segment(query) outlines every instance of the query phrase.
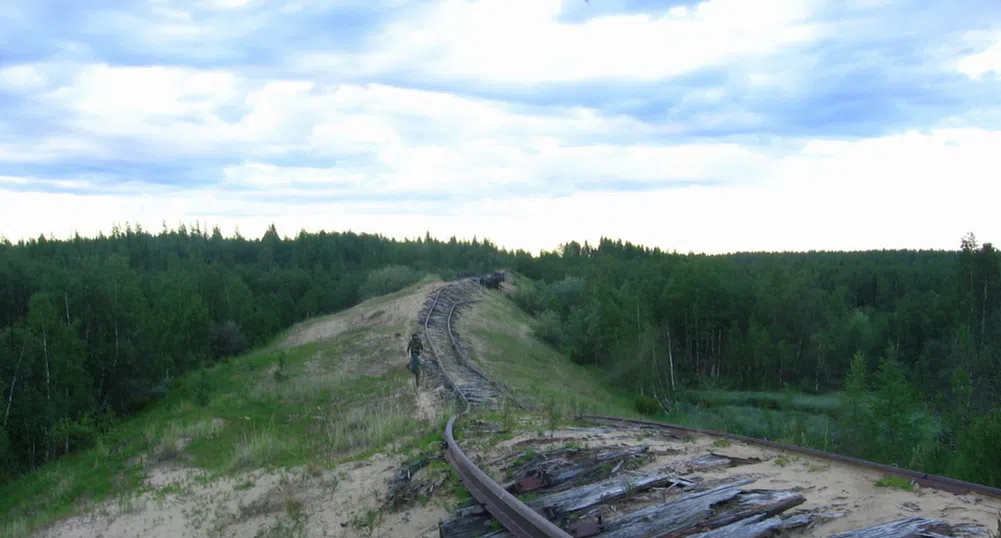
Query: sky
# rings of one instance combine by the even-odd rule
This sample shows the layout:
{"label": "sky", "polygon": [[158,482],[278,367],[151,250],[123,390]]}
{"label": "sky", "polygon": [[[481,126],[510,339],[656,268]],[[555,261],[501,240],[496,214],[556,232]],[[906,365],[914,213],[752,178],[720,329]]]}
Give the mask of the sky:
{"label": "sky", "polygon": [[7,238],[92,236],[128,222],[156,231],[186,223],[259,238],[272,222],[283,237],[320,229],[376,233],[392,237],[486,238],[503,247],[539,252],[572,240],[595,242],[604,236],[680,252],[913,248],[956,249],[967,231],[984,241],[1001,242],[997,179],[1001,179],[1001,2],[991,0],[708,0],[703,2],[624,0],[145,0],[14,0],[0,3],[0,234]]}

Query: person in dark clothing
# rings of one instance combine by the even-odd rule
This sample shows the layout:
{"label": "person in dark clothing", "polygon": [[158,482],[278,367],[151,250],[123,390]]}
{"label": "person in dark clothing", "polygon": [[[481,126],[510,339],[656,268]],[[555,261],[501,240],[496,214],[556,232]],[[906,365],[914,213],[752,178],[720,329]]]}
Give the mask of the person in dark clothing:
{"label": "person in dark clothing", "polygon": [[410,360],[407,368],[415,375],[415,390],[420,387],[421,369],[421,356],[423,349],[423,345],[417,333],[413,333],[407,347],[407,351],[410,355]]}

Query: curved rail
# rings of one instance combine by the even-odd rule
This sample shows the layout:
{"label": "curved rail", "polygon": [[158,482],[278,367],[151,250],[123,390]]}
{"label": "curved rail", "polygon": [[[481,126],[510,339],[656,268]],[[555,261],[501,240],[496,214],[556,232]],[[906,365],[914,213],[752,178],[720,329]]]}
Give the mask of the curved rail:
{"label": "curved rail", "polygon": [[[494,481],[474,464],[458,445],[454,438],[453,428],[456,419],[470,410],[469,401],[461,392],[442,364],[439,354],[433,343],[428,326],[433,312],[446,285],[439,288],[434,300],[426,315],[424,326],[426,337],[445,377],[462,399],[464,404],[464,409],[449,419],[446,425],[444,438],[445,458],[459,475],[464,486],[505,528],[518,538],[571,538],[573,537],[521,502]],[[453,304],[446,318],[446,329],[456,353],[461,356],[462,352],[451,328],[451,320],[456,306],[461,303]],[[491,379],[477,369],[470,368],[489,382],[496,385]]]}
{"label": "curved rail", "polygon": [[944,491],[960,495],[973,491],[1001,499],[1001,489],[942,476],[915,471],[811,448],[772,441],[731,433],[638,419],[632,419],[600,415],[586,415],[581,418],[599,422],[611,422],[619,424],[632,424],[725,438],[820,458],[893,475],[913,481],[920,486]]}
{"label": "curved rail", "polygon": [[458,415],[452,417],[446,425],[445,442],[447,447],[446,458],[460,476],[463,484],[472,495],[509,531],[518,538],[571,538],[573,537],[524,504],[490,478],[469,459],[455,441],[453,434],[453,424]]}
{"label": "curved rail", "polygon": [[[464,405],[463,413],[467,412],[469,408],[469,402],[467,398],[462,392],[458,390],[455,382],[444,367],[441,360],[440,355],[435,347],[429,331],[429,322],[443,290],[452,285],[450,284],[439,288],[435,296],[435,298],[426,315],[424,323],[424,327],[425,337],[438,363],[439,367],[445,376],[448,382],[459,395]],[[450,311],[449,317],[452,315]]]}
{"label": "curved rail", "polygon": [[446,328],[454,349],[464,365],[478,375],[488,383],[493,386],[505,396],[515,403],[521,409],[525,409],[524,405],[507,390],[505,386],[491,378],[474,365],[465,355],[462,351],[457,339],[452,330],[451,320],[456,307],[460,305],[475,302],[475,300],[469,300],[465,301],[460,301],[453,304],[446,319]]}

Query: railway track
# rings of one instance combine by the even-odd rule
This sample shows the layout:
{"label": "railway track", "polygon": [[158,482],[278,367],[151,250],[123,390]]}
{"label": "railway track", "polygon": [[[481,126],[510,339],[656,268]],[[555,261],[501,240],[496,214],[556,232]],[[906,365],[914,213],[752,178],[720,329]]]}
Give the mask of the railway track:
{"label": "railway track", "polygon": [[[819,520],[809,513],[799,513],[782,517],[782,512],[806,500],[793,490],[771,491],[740,489],[753,479],[726,484],[682,496],[661,507],[665,512],[657,512],[658,505],[646,506],[606,523],[600,502],[622,500],[624,493],[613,494],[602,500],[603,491],[618,491],[615,476],[573,486],[552,487],[549,475],[526,476],[504,488],[473,463],[454,438],[454,426],[458,417],[475,407],[492,406],[506,398],[518,401],[501,386],[468,361],[452,327],[453,317],[457,307],[472,301],[473,289],[460,282],[441,287],[431,300],[423,320],[427,339],[447,380],[465,404],[465,410],[449,419],[444,436],[445,457],[479,504],[460,511],[447,536],[467,536],[455,528],[496,519],[505,529],[469,534],[486,538],[581,538],[589,536],[624,538],[677,537],[694,534],[700,537],[757,538],[812,528]],[[597,415],[578,417],[591,423],[627,430],[657,431],[675,439],[699,435],[762,447],[901,478],[923,487],[959,495],[974,493],[994,499],[1001,511],[1001,489],[889,466],[807,448],[727,433],[642,420]],[[945,521],[915,516],[888,520],[864,529],[838,534],[838,538],[870,538],[874,536],[897,538],[959,536],[977,536],[976,529],[968,526],[949,526]],[[706,514],[688,528],[672,528],[671,524],[684,517],[694,499],[718,498],[745,507],[743,512],[706,505]],[[565,499],[579,489],[584,498],[600,498],[578,514],[568,515]],[[534,491],[548,496],[528,504],[518,499],[512,492]],[[631,492],[646,478],[632,473],[625,479],[623,491]],[[691,486],[701,482],[677,478],[669,488]],[[647,483],[664,486],[665,476],[650,477],[651,470],[647,470]],[[624,458],[614,467],[613,476],[629,458]],[[710,452],[706,462],[723,457]],[[446,535],[444,521],[439,532]],[[749,509],[756,501],[757,511]],[[771,501],[761,501],[761,494]],[[555,472],[558,465],[547,470]]]}
{"label": "railway track", "polygon": [[469,280],[461,280],[440,287],[430,300],[421,315],[427,342],[447,383],[466,407],[479,407],[496,408],[506,400],[522,406],[503,385],[492,379],[467,359],[452,323],[453,317],[459,308],[475,301],[476,294],[482,293],[480,286]]}

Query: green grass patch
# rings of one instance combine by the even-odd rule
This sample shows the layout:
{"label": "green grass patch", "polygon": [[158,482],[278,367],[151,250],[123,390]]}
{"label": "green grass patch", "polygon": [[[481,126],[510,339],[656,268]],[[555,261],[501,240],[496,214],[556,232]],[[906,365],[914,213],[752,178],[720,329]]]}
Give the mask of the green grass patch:
{"label": "green grass patch", "polygon": [[831,450],[831,435],[835,425],[834,419],[825,414],[808,413],[799,411],[785,411],[746,406],[726,406],[711,408],[706,408],[683,402],[675,402],[670,405],[670,412],[658,419],[677,424],[709,429],[825,450]]}
{"label": "green grass patch", "polygon": [[490,291],[485,298],[458,319],[459,332],[469,336],[477,345],[465,346],[470,359],[489,375],[504,382],[516,396],[534,398],[540,407],[555,406],[563,416],[603,413],[634,417],[640,415],[634,410],[634,397],[608,388],[602,380],[602,372],[573,363],[568,358],[534,336],[532,329],[533,319],[499,292]]}
{"label": "green grass patch", "polygon": [[783,454],[779,456],[774,460],[774,464],[780,467],[784,467],[793,462],[798,460],[798,457]]}
{"label": "green grass patch", "polygon": [[891,475],[887,475],[875,482],[876,487],[882,487],[900,489],[909,491],[914,489],[914,484],[910,481],[902,477]]}
{"label": "green grass patch", "polygon": [[709,408],[729,406],[746,407],[788,411],[797,411],[814,414],[825,414],[833,416],[840,410],[840,393],[832,393],[819,395],[807,394],[790,391],[737,391],[715,390],[691,390],[689,391],[679,391],[676,396],[677,400]]}

